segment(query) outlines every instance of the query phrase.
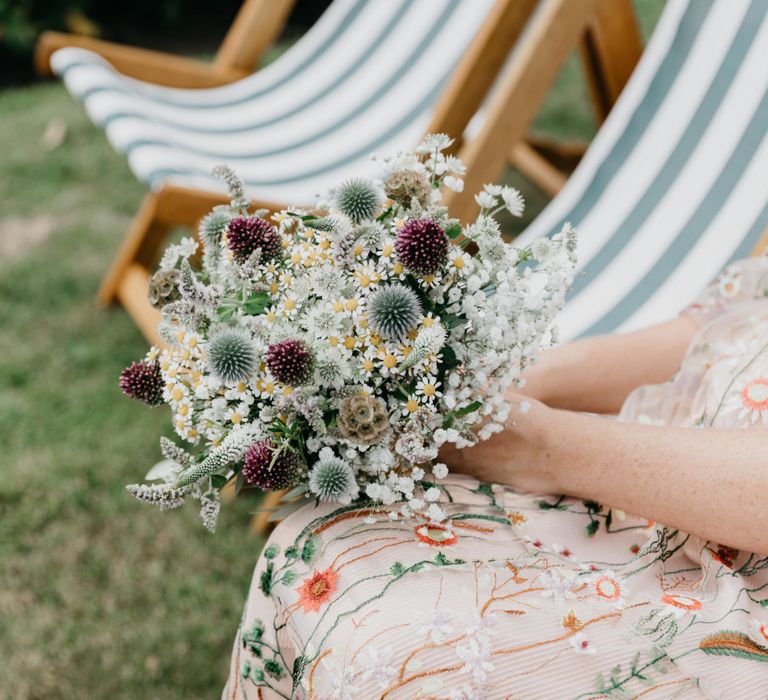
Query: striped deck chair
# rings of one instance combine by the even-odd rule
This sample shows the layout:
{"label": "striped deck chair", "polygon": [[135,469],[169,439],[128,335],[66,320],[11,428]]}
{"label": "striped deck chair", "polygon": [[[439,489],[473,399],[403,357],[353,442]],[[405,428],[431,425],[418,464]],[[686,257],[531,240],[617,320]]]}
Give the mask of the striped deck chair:
{"label": "striped deck chair", "polygon": [[156,84],[184,88],[206,88],[225,84],[245,77],[252,72],[281,32],[294,4],[294,0],[245,0],[212,61],[207,62],[159,51],[119,44],[85,36],[48,31],[41,33],[36,45],[34,60],[38,72],[43,75],[51,74],[50,58],[54,52],[65,47],[81,48],[97,54],[108,60],[112,66],[125,75]]}
{"label": "striped deck chair", "polygon": [[[170,227],[194,224],[212,206],[224,201],[222,183],[211,176],[211,169],[218,163],[228,163],[244,180],[255,204],[270,209],[311,204],[322,189],[348,177],[372,175],[371,151],[390,152],[415,145],[431,123],[444,85],[464,57],[485,71],[474,77],[487,88],[506,56],[497,45],[512,46],[535,2],[508,0],[432,0],[428,2],[360,0],[335,0],[312,28],[274,63],[240,81],[204,90],[181,90],[142,82],[120,74],[99,55],[79,48],[64,48],[52,54],[51,65],[96,124],[104,128],[113,147],[126,156],[132,172],[151,189],[99,294],[103,302],[121,301],[150,341],[159,342],[154,328],[160,316],[146,301],[148,270]],[[462,88],[467,93],[443,111],[443,121],[458,121],[460,134],[484,94],[466,75]],[[470,50],[476,37],[481,41],[474,55]]]}
{"label": "striped deck chair", "polygon": [[[535,0],[335,0],[314,27],[274,63],[238,82],[203,90],[184,90],[158,86],[124,76],[96,53],[77,48],[64,48],[52,54],[51,65],[119,152],[124,153],[134,174],[151,189],[102,287],[99,298],[105,303],[121,301],[150,341],[156,342],[157,312],[146,302],[147,273],[168,230],[177,225],[192,225],[214,205],[223,201],[221,183],[210,176],[211,167],[224,161],[242,176],[255,203],[269,209],[310,204],[320,190],[345,178],[375,174],[368,154],[412,148],[427,130],[461,135],[538,4]],[[613,40],[613,55],[620,55],[617,37],[633,47],[638,44],[629,0],[568,0],[574,20],[558,32],[571,51],[593,27],[601,9],[612,8],[610,18],[621,17],[622,29],[614,37],[605,29],[593,33],[590,52],[599,53]],[[615,92],[632,65],[625,50],[623,68],[612,75],[614,84],[600,86]]]}
{"label": "striped deck chair", "polygon": [[[631,80],[566,186],[522,235],[521,242],[556,231],[567,220],[580,232],[580,275],[576,278],[570,300],[559,322],[564,340],[586,335],[632,330],[669,318],[689,303],[694,295],[730,261],[751,254],[768,228],[768,0],[670,0]],[[515,104],[522,77],[513,69],[488,109],[492,120],[494,110],[504,110]],[[474,147],[498,148],[501,138],[514,139],[515,129],[500,135],[494,123],[487,123],[476,136]],[[487,175],[475,170],[468,175],[467,191],[474,192]],[[531,33],[547,31],[547,22],[556,21],[556,13],[541,20]],[[455,209],[467,208],[466,202],[454,201]],[[535,46],[542,46],[536,36],[531,37]]]}

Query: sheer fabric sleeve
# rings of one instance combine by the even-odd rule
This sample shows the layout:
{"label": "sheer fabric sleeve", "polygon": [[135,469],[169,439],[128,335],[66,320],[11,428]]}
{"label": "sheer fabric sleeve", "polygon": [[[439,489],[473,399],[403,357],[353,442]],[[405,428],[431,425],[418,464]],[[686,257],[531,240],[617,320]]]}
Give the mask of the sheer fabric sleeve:
{"label": "sheer fabric sleeve", "polygon": [[682,313],[703,326],[729,312],[738,304],[768,297],[768,256],[762,256],[742,260],[729,265]]}

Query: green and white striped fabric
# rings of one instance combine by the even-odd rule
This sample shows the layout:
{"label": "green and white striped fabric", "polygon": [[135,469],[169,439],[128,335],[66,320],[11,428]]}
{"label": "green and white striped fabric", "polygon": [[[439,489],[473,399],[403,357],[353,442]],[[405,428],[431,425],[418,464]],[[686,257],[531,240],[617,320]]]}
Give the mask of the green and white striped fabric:
{"label": "green and white striped fabric", "polygon": [[564,221],[570,221],[579,232],[580,272],[560,322],[563,339],[614,331],[629,331],[673,316],[730,261],[749,255],[768,223],[768,0],[670,0],[628,86],[566,186],[522,236],[522,241],[557,230]]}
{"label": "green and white striped fabric", "polygon": [[493,0],[335,0],[313,28],[277,60],[247,79],[215,89],[191,90],[165,88],[126,78],[95,53],[73,48],[60,49],[52,56],[51,65],[96,124],[102,126],[115,149],[126,155],[134,175],[154,190],[166,183],[221,191],[221,183],[209,176],[214,166],[225,162],[241,174],[253,199],[292,204],[309,204],[317,193],[345,178],[375,174],[378,168],[369,161],[370,152],[388,153],[413,148],[427,128],[442,88],[493,6]]}

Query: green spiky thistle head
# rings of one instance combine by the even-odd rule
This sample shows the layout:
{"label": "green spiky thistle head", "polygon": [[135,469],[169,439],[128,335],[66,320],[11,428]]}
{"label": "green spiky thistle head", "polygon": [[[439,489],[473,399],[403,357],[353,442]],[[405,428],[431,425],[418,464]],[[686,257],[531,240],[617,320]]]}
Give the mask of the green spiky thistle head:
{"label": "green spiky thistle head", "polygon": [[335,204],[342,213],[355,223],[372,220],[380,209],[382,199],[380,192],[371,181],[363,179],[353,179],[345,182],[338,188],[335,194]]}
{"label": "green spiky thistle head", "polygon": [[236,329],[225,329],[212,336],[208,344],[208,365],[211,372],[218,379],[226,383],[233,383],[246,380],[253,372],[257,363],[256,353],[251,339],[247,331]]}
{"label": "green spiky thistle head", "polygon": [[335,457],[327,457],[319,460],[313,467],[309,476],[309,483],[310,491],[323,501],[335,503],[348,504],[357,494],[359,490],[352,469],[348,463]]}
{"label": "green spiky thistle head", "polygon": [[368,301],[368,319],[371,329],[378,335],[387,340],[401,340],[411,331],[417,327],[422,315],[422,309],[420,301],[414,291],[402,284],[389,284],[372,293]]}

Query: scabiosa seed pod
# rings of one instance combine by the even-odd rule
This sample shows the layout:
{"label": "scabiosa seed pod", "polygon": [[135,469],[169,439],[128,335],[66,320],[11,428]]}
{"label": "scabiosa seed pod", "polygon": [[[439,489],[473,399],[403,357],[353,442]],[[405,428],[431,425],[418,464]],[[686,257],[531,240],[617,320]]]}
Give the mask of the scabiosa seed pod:
{"label": "scabiosa seed pod", "polygon": [[261,217],[253,216],[240,216],[230,220],[226,229],[227,245],[233,253],[237,262],[245,264],[256,249],[261,249],[261,261],[273,260],[278,257],[282,249],[280,236],[276,228]]}
{"label": "scabiosa seed pod", "polygon": [[390,173],[384,181],[384,190],[387,197],[404,207],[410,207],[414,197],[421,206],[426,206],[429,202],[430,194],[432,189],[429,181],[425,174],[414,170],[403,170]]}
{"label": "scabiosa seed pod", "polygon": [[255,442],[246,452],[242,469],[243,476],[248,483],[264,490],[274,491],[289,488],[295,484],[302,474],[302,462],[297,453],[287,450],[277,453],[277,447],[270,439]]}
{"label": "scabiosa seed pod", "polygon": [[379,191],[371,181],[363,179],[352,179],[342,184],[335,193],[335,203],[340,211],[355,223],[360,223],[374,218],[381,205],[381,197]]}
{"label": "scabiosa seed pod", "polygon": [[439,271],[446,263],[449,240],[443,229],[431,219],[427,218],[408,220],[396,236],[395,251],[400,262],[408,269],[416,274],[430,275]]}
{"label": "scabiosa seed pod", "polygon": [[357,496],[359,489],[352,469],[347,462],[332,455],[331,457],[321,458],[313,467],[309,475],[309,489],[323,501],[347,505]]}
{"label": "scabiosa seed pod", "polygon": [[253,372],[257,363],[256,352],[251,338],[247,331],[240,329],[225,329],[212,335],[207,346],[208,366],[213,376],[226,383],[234,383],[246,380]]}
{"label": "scabiosa seed pod", "polygon": [[175,269],[169,270],[159,270],[153,274],[149,281],[148,288],[148,300],[152,306],[159,309],[163,307],[167,304],[176,300],[180,297],[178,286],[181,278],[179,270]]}
{"label": "scabiosa seed pod", "polygon": [[138,362],[134,362],[120,374],[119,387],[125,395],[143,402],[150,406],[160,405],[163,401],[163,389],[164,383],[159,364],[155,361],[142,360]]}
{"label": "scabiosa seed pod", "polygon": [[308,379],[312,368],[312,353],[303,341],[295,339],[289,339],[272,344],[268,347],[265,359],[267,366],[275,378],[282,383],[292,386],[297,386]]}
{"label": "scabiosa seed pod", "polygon": [[389,431],[389,422],[386,404],[379,398],[367,394],[350,397],[344,400],[339,407],[338,424],[342,436],[359,444],[366,445],[376,443]]}
{"label": "scabiosa seed pod", "polygon": [[387,340],[401,340],[412,330],[416,328],[422,316],[422,308],[419,298],[413,290],[401,284],[389,284],[378,289],[369,296],[368,303],[368,321],[371,329],[378,335]]}

